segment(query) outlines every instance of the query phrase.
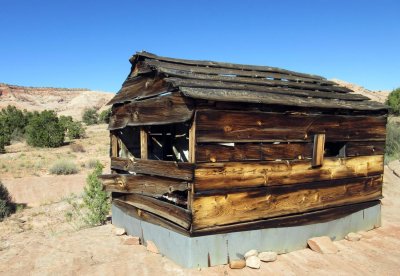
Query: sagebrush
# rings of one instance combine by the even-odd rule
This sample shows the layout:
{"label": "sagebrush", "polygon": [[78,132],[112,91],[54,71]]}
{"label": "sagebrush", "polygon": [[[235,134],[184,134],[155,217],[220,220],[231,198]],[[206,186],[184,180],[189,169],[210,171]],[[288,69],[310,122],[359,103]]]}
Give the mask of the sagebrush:
{"label": "sagebrush", "polygon": [[67,175],[74,174],[78,173],[78,168],[75,163],[74,163],[70,160],[58,160],[50,167],[49,171],[51,174],[62,175]]}
{"label": "sagebrush", "polygon": [[400,159],[400,123],[393,120],[393,118],[389,118],[387,126],[386,146],[385,147],[385,162],[388,163],[393,160],[398,159]]}

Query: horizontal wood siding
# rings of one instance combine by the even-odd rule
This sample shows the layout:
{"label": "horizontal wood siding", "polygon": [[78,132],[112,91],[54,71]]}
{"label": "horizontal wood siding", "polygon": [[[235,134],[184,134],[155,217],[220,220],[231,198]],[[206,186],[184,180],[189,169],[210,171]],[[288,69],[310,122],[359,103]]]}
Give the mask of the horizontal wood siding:
{"label": "horizontal wood siding", "polygon": [[154,198],[136,194],[132,194],[121,197],[121,199],[126,203],[164,218],[186,229],[190,228],[191,222],[191,213],[183,208],[177,206]]}
{"label": "horizontal wood siding", "polygon": [[195,230],[217,226],[281,216],[286,215],[307,212],[332,207],[345,205],[380,199],[382,195],[382,176],[346,179],[294,186],[259,188],[247,191],[237,191],[229,193],[215,194],[195,194],[192,207],[193,211],[193,223],[192,228]]}
{"label": "horizontal wood siding", "polygon": [[134,173],[153,175],[166,177],[170,178],[188,180],[192,180],[193,176],[194,164],[192,163],[181,162],[167,161],[155,160],[133,159],[114,157],[111,160],[111,168],[128,172],[136,172]]}
{"label": "horizontal wood siding", "polygon": [[312,143],[271,144],[251,143],[237,143],[232,146],[228,146],[219,144],[198,144],[196,148],[196,162],[213,162],[236,161],[263,160],[290,159],[299,159],[310,158],[312,155],[312,150],[313,146]]}
{"label": "horizontal wood siding", "polygon": [[161,197],[163,194],[172,192],[173,191],[186,191],[188,188],[188,182],[176,179],[161,177],[157,176],[143,175],[134,175],[112,174],[108,175],[103,175],[99,178],[102,180],[103,186],[105,190],[110,192],[127,193],[134,193],[146,195],[156,197]]}
{"label": "horizontal wood siding", "polygon": [[137,101],[114,107],[110,119],[109,130],[123,128],[126,126],[159,125],[183,122],[190,120],[193,114],[193,105],[192,100],[184,97],[176,93],[169,95],[156,97],[139,101]]}
{"label": "horizontal wood siding", "polygon": [[288,185],[292,185],[299,183],[337,179],[375,175],[383,173],[383,155],[377,155],[375,156],[370,156],[343,158],[325,158],[323,166],[315,168],[312,168],[310,160],[282,161],[248,162],[235,162],[205,163],[197,164],[195,172],[195,177],[194,188],[195,192],[207,190],[244,188],[265,186]]}
{"label": "horizontal wood siding", "polygon": [[344,217],[353,213],[373,206],[380,205],[380,200],[374,200],[365,202],[328,208],[304,213],[287,215],[276,217],[263,219],[247,222],[240,222],[232,224],[206,227],[201,229],[193,230],[190,236],[199,236],[215,234],[220,234],[241,231],[245,231],[269,228],[284,227],[289,227],[313,224],[316,223],[321,223],[338,219]]}
{"label": "horizontal wood siding", "polygon": [[198,110],[196,118],[196,138],[198,143],[211,142],[291,142],[296,142],[312,141],[313,134],[318,133],[325,133],[327,142],[348,141],[385,141],[386,133],[386,116],[361,116],[327,115],[285,114],[281,113],[265,112],[247,112],[216,110]]}
{"label": "horizontal wood siding", "polygon": [[377,155],[383,155],[384,153],[385,146],[385,142],[375,142],[369,141],[365,142],[359,141],[357,142],[350,142],[346,143],[345,150],[346,157],[347,156],[358,156]]}
{"label": "horizontal wood siding", "polygon": [[189,237],[189,231],[186,229],[164,218],[147,211],[138,208],[132,205],[127,203],[120,199],[112,199],[112,203],[120,209],[126,214],[138,219],[157,225],[184,235]]}

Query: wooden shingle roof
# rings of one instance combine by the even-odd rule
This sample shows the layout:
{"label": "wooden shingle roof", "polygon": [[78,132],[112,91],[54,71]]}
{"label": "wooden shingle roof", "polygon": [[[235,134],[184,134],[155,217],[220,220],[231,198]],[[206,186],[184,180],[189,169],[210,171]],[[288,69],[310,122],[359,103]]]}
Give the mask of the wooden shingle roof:
{"label": "wooden shingle roof", "polygon": [[[353,91],[334,82],[320,76],[301,73],[273,67],[248,65],[209,61],[199,61],[162,57],[146,52],[139,52],[130,59],[132,66],[131,72],[118,93],[109,103],[110,104],[136,101],[168,92],[178,92],[189,98],[218,101],[233,102],[260,103],[264,104],[324,108],[352,109],[357,110],[386,110],[387,106],[371,100],[363,95],[352,93]],[[148,75],[156,76],[150,81]]]}

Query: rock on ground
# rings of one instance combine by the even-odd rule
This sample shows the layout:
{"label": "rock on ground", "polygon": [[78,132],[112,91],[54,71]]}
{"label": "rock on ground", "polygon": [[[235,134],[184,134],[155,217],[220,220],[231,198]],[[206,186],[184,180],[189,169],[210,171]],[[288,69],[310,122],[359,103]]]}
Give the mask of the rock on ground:
{"label": "rock on ground", "polygon": [[129,236],[127,236],[122,239],[121,243],[125,245],[139,245],[141,244],[140,239],[139,237]]}
{"label": "rock on ground", "polygon": [[125,229],[121,228],[114,227],[116,228],[113,229],[113,233],[117,236],[122,236],[122,235],[126,234],[126,233]]}
{"label": "rock on ground", "polygon": [[245,267],[246,265],[246,261],[242,259],[238,259],[240,260],[236,260],[230,261],[229,266],[232,269],[241,269]]}
{"label": "rock on ground", "polygon": [[268,251],[266,252],[262,252],[258,254],[258,258],[259,257],[261,261],[266,262],[272,262],[277,260],[277,254],[276,252]]}
{"label": "rock on ground", "polygon": [[258,255],[258,251],[253,249],[254,250],[250,250],[244,254],[244,258],[246,259],[252,256],[256,256]]}
{"label": "rock on ground", "polygon": [[256,256],[251,256],[246,259],[246,266],[254,269],[259,269],[261,265],[261,263],[260,259]]}
{"label": "rock on ground", "polygon": [[331,237],[323,236],[321,237],[315,237],[308,240],[307,242],[310,248],[314,251],[324,254],[334,254],[338,252],[338,250],[336,246],[335,246],[330,238]]}
{"label": "rock on ground", "polygon": [[359,241],[362,237],[362,235],[361,234],[350,232],[352,233],[348,233],[345,237],[346,240],[351,241]]}

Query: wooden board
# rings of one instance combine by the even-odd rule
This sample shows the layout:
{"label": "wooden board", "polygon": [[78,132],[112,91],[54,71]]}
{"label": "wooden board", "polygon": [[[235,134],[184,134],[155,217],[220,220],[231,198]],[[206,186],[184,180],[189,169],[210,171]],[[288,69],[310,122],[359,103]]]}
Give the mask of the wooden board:
{"label": "wooden board", "polygon": [[325,135],[326,134],[315,134],[314,137],[313,157],[312,160],[312,167],[316,167],[321,166],[323,165],[324,155]]}
{"label": "wooden board", "polygon": [[186,229],[189,229],[191,224],[191,213],[183,208],[177,206],[154,198],[136,194],[131,194],[123,197],[123,201],[128,204],[132,205],[138,208],[152,213],[156,215],[164,218]]}
{"label": "wooden board", "polygon": [[383,155],[376,155],[374,156],[369,156],[342,158],[325,158],[323,166],[315,168],[312,168],[310,160],[283,161],[249,162],[202,163],[197,165],[195,172],[195,179],[194,186],[195,192],[208,190],[245,188],[267,186],[292,185],[299,183],[337,179],[375,175],[383,173]]}
{"label": "wooden board", "polygon": [[195,194],[192,205],[193,213],[193,230],[216,226],[280,216],[305,212],[332,207],[345,205],[380,199],[382,195],[382,176],[375,176],[371,177],[346,179],[294,186],[259,188],[247,191],[216,194]]}
{"label": "wooden board", "polygon": [[140,149],[141,153],[140,155],[141,159],[148,159],[148,133],[145,127],[141,127],[140,130]]}
{"label": "wooden board", "polygon": [[168,78],[165,78],[165,81],[171,83],[176,87],[191,87],[206,88],[227,89],[249,91],[269,93],[276,94],[281,95],[279,94],[301,97],[310,97],[328,99],[334,99],[356,101],[360,101],[369,100],[369,98],[364,96],[360,94],[331,92],[299,89],[290,88],[286,87],[269,87],[267,86],[228,82],[204,80],[190,79],[172,77]]}
{"label": "wooden board", "polygon": [[129,79],[124,82],[122,87],[112,100],[110,100],[109,105],[117,103],[123,103],[127,101],[149,97],[161,94],[169,90],[169,85],[163,79],[151,77],[144,77],[140,76]]}
{"label": "wooden board", "polygon": [[111,168],[120,170],[124,171],[135,172],[140,174],[144,174],[162,176],[176,179],[191,180],[193,179],[194,164],[190,163],[182,162],[164,161],[158,160],[149,160],[135,159],[131,160],[126,158],[111,158]]}
{"label": "wooden board", "polygon": [[188,184],[187,182],[175,179],[156,176],[142,175],[124,175],[110,174],[100,176],[105,190],[110,192],[127,193],[135,193],[150,196],[156,197],[160,197],[164,194],[169,193],[173,191],[184,191],[188,190]]}
{"label": "wooden board", "polygon": [[346,156],[356,156],[377,155],[383,155],[384,153],[385,146],[385,142],[377,142],[369,141],[361,142],[363,141],[358,141],[356,142],[350,142],[346,143],[345,150]]}
{"label": "wooden board", "polygon": [[286,143],[276,144],[268,143],[270,144],[256,143],[235,143],[234,146],[229,146],[215,143],[213,144],[198,144],[196,147],[196,162],[213,162],[236,161],[264,160],[289,159],[297,159],[312,158],[312,150],[313,146],[312,143]]}
{"label": "wooden board", "polygon": [[126,203],[122,200],[118,199],[113,199],[113,204],[117,206],[120,209],[126,214],[138,219],[157,225],[184,235],[189,237],[189,231],[186,229],[168,220],[156,215],[141,209],[137,208],[132,205]]}
{"label": "wooden board", "polygon": [[233,232],[255,230],[268,228],[289,227],[313,224],[318,223],[322,223],[342,218],[355,212],[381,204],[379,200],[365,202],[329,208],[297,214],[287,215],[278,217],[263,219],[247,222],[243,222],[227,225],[222,225],[203,228],[199,230],[194,230],[191,234],[191,236],[199,236],[208,235],[229,233]]}
{"label": "wooden board", "polygon": [[178,93],[171,93],[173,94],[156,97],[139,101],[135,101],[124,105],[114,107],[110,118],[109,129],[111,130],[125,127],[126,126],[160,125],[164,124],[184,122],[190,120],[193,114],[193,105],[191,100],[182,96]]}
{"label": "wooden board", "polygon": [[245,112],[221,110],[198,110],[196,117],[196,138],[198,143],[213,142],[281,142],[311,141],[314,133],[325,133],[327,142],[347,141],[356,140],[385,141],[386,135],[386,116],[361,116],[327,115],[285,114],[281,113],[267,112]]}

